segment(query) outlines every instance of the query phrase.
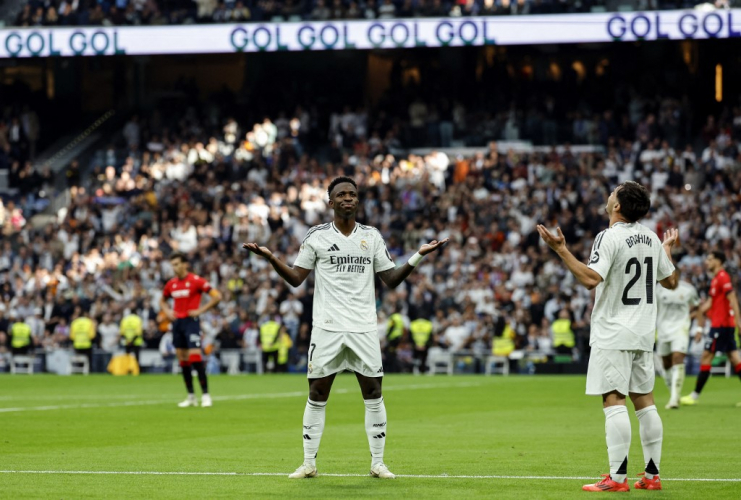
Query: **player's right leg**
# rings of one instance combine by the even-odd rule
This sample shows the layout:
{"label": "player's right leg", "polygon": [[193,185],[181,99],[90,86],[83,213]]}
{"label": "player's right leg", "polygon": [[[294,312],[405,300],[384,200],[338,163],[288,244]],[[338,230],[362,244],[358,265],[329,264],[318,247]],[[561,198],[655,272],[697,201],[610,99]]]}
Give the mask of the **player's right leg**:
{"label": "player's right leg", "polygon": [[179,407],[183,407],[197,406],[197,401],[195,398],[193,390],[193,380],[190,363],[188,357],[188,342],[187,333],[182,319],[177,319],[172,323],[173,345],[176,351],[176,355],[182,374],[188,395],[185,400],[178,404]]}
{"label": "player's right leg", "polygon": [[194,406],[197,406],[197,401],[194,394],[192,372],[190,363],[188,360],[188,349],[184,348],[176,347],[176,356],[178,360],[187,392],[187,396],[185,400],[179,403],[178,406],[182,408]]}
{"label": "player's right leg", "polygon": [[302,434],[303,438],[304,460],[301,466],[288,477],[294,479],[315,477],[317,474],[316,459],[325,423],[325,412],[328,399],[336,373],[325,377],[309,379],[309,396],[304,413]]}
{"label": "player's right leg", "polygon": [[627,480],[628,451],[630,447],[631,433],[630,421],[626,405],[626,395],[629,391],[629,383],[631,376],[632,353],[628,351],[608,350],[593,347],[589,360],[586,390],[587,395],[598,395],[602,396],[605,419],[605,433],[610,469],[610,473],[600,482],[583,486],[583,491],[629,491]]}

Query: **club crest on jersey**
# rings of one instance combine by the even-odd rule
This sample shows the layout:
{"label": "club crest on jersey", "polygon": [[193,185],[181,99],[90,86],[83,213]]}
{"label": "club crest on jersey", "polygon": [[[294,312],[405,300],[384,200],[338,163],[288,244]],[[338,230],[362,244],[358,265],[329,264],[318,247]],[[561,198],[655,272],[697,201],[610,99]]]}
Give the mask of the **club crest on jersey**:
{"label": "club crest on jersey", "polygon": [[367,251],[369,248],[369,246],[366,240],[361,240],[360,245],[360,247],[363,251]]}

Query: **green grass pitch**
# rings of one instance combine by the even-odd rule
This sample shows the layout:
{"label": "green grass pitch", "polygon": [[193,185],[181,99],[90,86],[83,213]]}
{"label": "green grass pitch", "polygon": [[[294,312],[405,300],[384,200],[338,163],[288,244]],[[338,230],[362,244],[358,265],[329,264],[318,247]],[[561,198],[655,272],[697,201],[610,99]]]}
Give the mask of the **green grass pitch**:
{"label": "green grass pitch", "polygon": [[[580,485],[597,480],[608,468],[600,399],[584,396],[584,377],[548,376],[475,377],[471,376],[386,376],[384,394],[388,415],[387,466],[400,477],[393,481],[369,478],[370,457],[364,427],[364,406],[353,375],[338,376],[327,409],[327,420],[318,459],[319,477],[309,480],[289,480],[286,476],[302,462],[301,424],[308,386],[303,376],[211,376],[212,408],[177,408],[184,395],[181,378],[168,375],[131,377],[87,376],[62,377],[45,375],[0,376],[0,499],[43,498],[68,499],[95,498],[468,498],[571,498],[591,495],[580,491]],[[662,381],[657,379],[657,405],[664,422],[664,454],[661,466],[664,492],[631,491],[639,497],[658,496],[665,499],[738,498],[741,485],[739,438],[741,387],[738,379],[715,377],[709,381],[699,406],[672,411],[662,409],[669,395]],[[633,434],[629,467],[630,483],[643,467],[637,420],[631,410]],[[686,391],[694,385],[694,377],[687,377]]]}

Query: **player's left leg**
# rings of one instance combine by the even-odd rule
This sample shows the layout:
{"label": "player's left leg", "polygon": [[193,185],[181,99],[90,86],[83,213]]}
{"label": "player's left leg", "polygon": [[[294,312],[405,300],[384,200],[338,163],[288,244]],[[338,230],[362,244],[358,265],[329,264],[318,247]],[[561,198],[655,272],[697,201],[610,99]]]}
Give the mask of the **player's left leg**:
{"label": "player's left leg", "polygon": [[659,475],[663,438],[663,425],[655,405],[653,393],[640,394],[631,392],[630,396],[635,408],[635,412],[640,424],[640,436],[644,457],[645,469],[641,479],[635,483],[634,488],[639,489],[658,490],[662,489]]}
{"label": "player's left leg", "polygon": [[656,490],[661,489],[659,474],[663,437],[663,425],[656,408],[653,393],[655,378],[654,364],[652,353],[643,352],[634,354],[631,370],[629,396],[633,403],[640,426],[640,435],[644,458],[645,470],[643,474],[643,478],[633,486],[637,489],[649,489]]}
{"label": "player's left leg", "polygon": [[206,366],[203,355],[200,325],[197,319],[193,318],[183,318],[185,333],[186,331],[188,362],[194,371],[196,371],[202,392],[201,406],[206,407],[212,406],[212,401],[209,393],[206,372]]}
{"label": "player's left leg", "polygon": [[395,477],[383,463],[386,436],[387,422],[386,411],[382,394],[382,377],[369,377],[356,372],[356,376],[360,386],[365,405],[365,425],[372,458],[371,469],[371,476],[387,479]]}

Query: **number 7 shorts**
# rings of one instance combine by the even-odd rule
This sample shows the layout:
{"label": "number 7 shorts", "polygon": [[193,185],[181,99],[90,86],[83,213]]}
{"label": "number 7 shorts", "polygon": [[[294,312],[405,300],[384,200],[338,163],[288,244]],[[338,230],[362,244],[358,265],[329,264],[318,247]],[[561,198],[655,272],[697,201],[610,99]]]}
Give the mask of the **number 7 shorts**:
{"label": "number 7 shorts", "polygon": [[358,373],[367,377],[383,377],[382,359],[377,330],[360,333],[346,333],[329,331],[314,327],[311,336],[307,372],[307,377],[311,379],[324,377],[347,370]]}

